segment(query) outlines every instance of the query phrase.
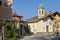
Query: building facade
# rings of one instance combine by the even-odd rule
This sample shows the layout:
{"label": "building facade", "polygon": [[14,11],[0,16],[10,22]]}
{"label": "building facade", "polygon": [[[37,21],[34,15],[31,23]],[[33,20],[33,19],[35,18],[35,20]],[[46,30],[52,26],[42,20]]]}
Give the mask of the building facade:
{"label": "building facade", "polygon": [[8,0],[0,0],[0,23],[2,28],[2,24],[6,22],[4,21],[11,21],[12,19],[12,7],[11,9],[12,5],[12,0],[9,0],[9,3]]}
{"label": "building facade", "polygon": [[56,12],[52,15],[55,17],[57,29],[57,32],[60,33],[60,13]]}
{"label": "building facade", "polygon": [[12,20],[16,21],[15,22],[15,26],[19,29],[20,28],[20,24],[22,20],[22,18],[23,16],[18,15],[14,12],[12,16]]}
{"label": "building facade", "polygon": [[0,19],[4,20],[2,19],[7,20],[11,19],[9,20],[11,20],[12,16],[12,7],[11,9],[12,5],[12,0],[7,1],[9,0],[0,0]]}
{"label": "building facade", "polygon": [[52,28],[53,25],[53,21],[52,23],[53,17],[51,17],[52,13],[53,12],[49,12],[47,15],[44,8],[42,5],[42,3],[40,3],[40,7],[38,9],[38,16],[33,17],[27,20],[28,24],[29,26],[30,24],[31,30],[33,33],[36,33],[40,32],[45,33],[43,32],[48,33],[48,32],[51,33],[49,32],[53,33],[53,26]]}
{"label": "building facade", "polygon": [[[46,13],[44,8],[40,2],[40,7],[38,9],[38,15],[29,19],[27,19],[28,25],[30,26],[31,30],[31,32],[36,33],[53,33],[53,34],[58,31],[59,33],[60,31],[60,14],[58,12],[54,12],[50,11],[51,12]],[[57,24],[56,22],[57,20]]]}
{"label": "building facade", "polygon": [[[3,33],[1,34],[2,36],[1,37],[3,36],[3,39],[4,39],[4,28],[2,24],[4,24],[6,21],[11,21],[12,20],[12,0],[0,0],[0,30],[1,32],[0,33]],[[2,34],[3,34],[3,35]]]}

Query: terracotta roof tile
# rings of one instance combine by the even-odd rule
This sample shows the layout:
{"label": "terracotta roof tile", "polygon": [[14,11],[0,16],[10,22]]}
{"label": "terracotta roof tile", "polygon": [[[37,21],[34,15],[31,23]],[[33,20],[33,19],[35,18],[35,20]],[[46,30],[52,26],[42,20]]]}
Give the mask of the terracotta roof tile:
{"label": "terracotta roof tile", "polygon": [[33,17],[27,20],[27,22],[33,23],[31,22],[36,22],[41,19],[38,18],[38,16],[34,16],[36,17]]}
{"label": "terracotta roof tile", "polygon": [[20,16],[18,15],[14,12],[12,16],[15,17],[20,17],[20,18],[24,16]]}

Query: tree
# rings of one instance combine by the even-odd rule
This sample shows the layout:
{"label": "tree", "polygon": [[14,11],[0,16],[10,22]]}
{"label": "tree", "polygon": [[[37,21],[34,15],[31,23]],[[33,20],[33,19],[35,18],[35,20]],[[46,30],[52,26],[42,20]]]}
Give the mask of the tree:
{"label": "tree", "polygon": [[18,35],[16,31],[15,24],[15,23],[16,22],[12,21],[11,25],[10,22],[7,21],[5,24],[4,30],[4,34],[5,40],[10,40],[8,39],[12,40],[16,40],[16,39]]}
{"label": "tree", "polygon": [[4,37],[7,38],[5,37],[10,37],[11,36],[10,32],[11,28],[10,27],[10,23],[8,22],[5,23],[4,32]]}

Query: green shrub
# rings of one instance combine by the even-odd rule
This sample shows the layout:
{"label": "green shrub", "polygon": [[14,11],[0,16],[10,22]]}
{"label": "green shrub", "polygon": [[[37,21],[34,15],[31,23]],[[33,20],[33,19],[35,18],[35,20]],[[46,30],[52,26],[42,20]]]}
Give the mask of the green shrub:
{"label": "green shrub", "polygon": [[5,38],[5,40],[17,40],[17,38]]}

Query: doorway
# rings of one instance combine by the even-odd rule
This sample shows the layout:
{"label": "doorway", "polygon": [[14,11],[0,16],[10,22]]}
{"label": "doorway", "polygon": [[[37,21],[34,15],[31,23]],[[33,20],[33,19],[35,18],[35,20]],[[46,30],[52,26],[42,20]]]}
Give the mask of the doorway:
{"label": "doorway", "polygon": [[46,28],[46,32],[48,32],[49,26],[47,24]]}

